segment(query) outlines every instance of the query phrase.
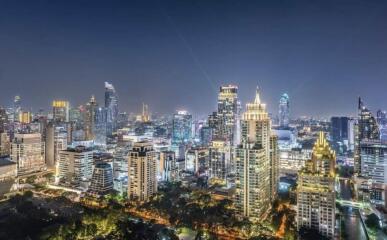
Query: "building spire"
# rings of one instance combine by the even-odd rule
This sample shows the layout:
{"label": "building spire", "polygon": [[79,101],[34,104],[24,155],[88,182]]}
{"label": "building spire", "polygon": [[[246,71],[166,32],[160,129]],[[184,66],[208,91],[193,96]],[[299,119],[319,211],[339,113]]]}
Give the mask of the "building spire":
{"label": "building spire", "polygon": [[256,89],[256,93],[254,103],[256,104],[260,104],[261,103],[260,98],[259,92],[259,88],[257,85]]}

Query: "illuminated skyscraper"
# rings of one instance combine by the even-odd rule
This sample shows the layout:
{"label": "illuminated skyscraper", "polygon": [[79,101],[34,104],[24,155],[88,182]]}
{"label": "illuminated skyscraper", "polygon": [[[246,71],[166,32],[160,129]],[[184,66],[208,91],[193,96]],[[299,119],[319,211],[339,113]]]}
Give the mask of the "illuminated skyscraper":
{"label": "illuminated skyscraper", "polygon": [[238,100],[238,87],[233,85],[220,86],[218,98],[218,110],[209,116],[208,122],[210,127],[214,128],[213,137],[219,139],[225,139],[229,141],[233,145],[238,144],[240,140],[239,137],[239,118],[240,106]]}
{"label": "illuminated skyscraper", "polygon": [[115,131],[116,130],[118,114],[118,97],[114,87],[111,83],[105,82],[105,105],[107,117],[106,116],[107,122],[106,121],[107,135],[111,136],[114,130]]}
{"label": "illuminated skyscraper", "polygon": [[55,126],[54,123],[49,123],[46,128],[45,141],[45,155],[46,163],[48,168],[53,168],[57,165],[56,164],[59,159],[59,152],[62,150],[66,150],[68,141],[66,128],[59,126]]}
{"label": "illuminated skyscraper", "polygon": [[371,111],[366,108],[362,101],[359,97],[358,108],[358,120],[357,124],[355,128],[356,133],[355,136],[355,148],[354,163],[354,167],[355,173],[360,174],[361,168],[361,157],[360,153],[361,149],[361,141],[366,140],[380,140],[380,133],[378,125],[376,120]]}
{"label": "illuminated skyscraper", "polygon": [[275,138],[271,139],[272,134],[271,129],[271,121],[266,110],[266,105],[261,102],[258,89],[257,89],[254,102],[246,104],[246,112],[243,113],[241,123],[241,143],[236,149],[236,187],[235,202],[236,208],[240,215],[247,217],[254,221],[260,220],[262,216],[270,207],[272,198],[273,185],[277,183],[278,179],[274,176],[278,165],[278,159],[271,160],[271,157],[278,157],[278,153],[271,151],[278,151],[272,146],[276,143]]}
{"label": "illuminated skyscraper", "polygon": [[45,167],[45,157],[44,159],[45,151],[45,146],[41,139],[41,134],[37,133],[32,134],[15,134],[12,144],[11,156],[11,160],[17,163],[17,167],[18,175],[22,175],[43,170]]}
{"label": "illuminated skyscraper", "polygon": [[160,180],[168,182],[176,180],[177,176],[177,168],[176,163],[175,152],[171,151],[162,151],[160,153],[159,168],[159,172]]}
{"label": "illuminated skyscraper", "polygon": [[96,145],[98,145],[102,146],[106,145],[106,139],[108,128],[107,115],[108,109],[99,107],[95,109],[95,116],[93,134],[94,132],[94,141]]}
{"label": "illuminated skyscraper", "polygon": [[52,102],[53,112],[53,120],[56,122],[68,122],[69,120],[69,101],[55,100]]}
{"label": "illuminated skyscraper", "polygon": [[25,124],[27,124],[31,123],[32,119],[32,114],[30,112],[26,111],[20,111],[19,116],[19,122]]}
{"label": "illuminated skyscraper", "polygon": [[185,150],[185,145],[189,143],[191,141],[192,137],[192,115],[191,115],[186,111],[178,111],[178,113],[173,115],[172,132],[172,148],[175,152],[178,158],[182,157]]}
{"label": "illuminated skyscraper", "polygon": [[90,100],[87,104],[86,107],[84,124],[85,140],[94,140],[95,136],[94,134],[95,122],[95,115],[98,105],[96,101],[94,96],[92,96]]}
{"label": "illuminated skyscraper", "polygon": [[19,120],[19,116],[21,109],[21,98],[20,96],[16,96],[14,97],[13,108],[13,115],[14,113],[13,121],[17,121]]}
{"label": "illuminated skyscraper", "polygon": [[7,113],[5,109],[0,107],[0,133],[2,133],[6,131],[8,124],[8,117]]}
{"label": "illuminated skyscraper", "polygon": [[145,141],[135,143],[132,149],[129,153],[128,158],[128,195],[129,199],[133,200],[144,201],[150,197],[157,192],[157,181],[156,174],[157,176],[156,159],[156,153],[153,149],[152,143]]}
{"label": "illuminated skyscraper", "polygon": [[289,126],[290,118],[290,104],[289,97],[287,93],[284,93],[281,97],[279,103],[279,123],[280,127],[285,128],[286,128]]}
{"label": "illuminated skyscraper", "polygon": [[146,122],[145,123],[150,121],[150,117],[148,105],[144,103],[143,102],[142,109],[142,113],[141,118],[142,122]]}
{"label": "illuminated skyscraper", "polygon": [[330,147],[325,137],[323,132],[320,132],[319,137],[314,146],[312,155],[312,159],[307,161],[306,166],[299,172],[297,192],[297,225],[298,229],[302,228],[306,228],[318,230],[323,235],[333,240],[335,233],[335,166],[336,159],[335,152]]}
{"label": "illuminated skyscraper", "polygon": [[213,140],[211,143],[209,150],[209,163],[210,166],[209,170],[209,174],[212,179],[226,183],[227,177],[230,172],[231,156],[231,147],[229,142],[224,140]]}

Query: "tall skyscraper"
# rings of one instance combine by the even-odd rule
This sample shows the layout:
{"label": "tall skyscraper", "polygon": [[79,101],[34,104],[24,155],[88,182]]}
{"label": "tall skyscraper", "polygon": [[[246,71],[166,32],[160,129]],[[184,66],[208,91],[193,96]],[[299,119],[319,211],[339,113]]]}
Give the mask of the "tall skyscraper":
{"label": "tall skyscraper", "polygon": [[21,110],[21,97],[17,95],[17,96],[14,97],[13,108],[13,121],[18,121],[19,119],[20,112]]}
{"label": "tall skyscraper", "polygon": [[45,146],[41,139],[41,133],[34,133],[32,134],[15,134],[12,144],[11,156],[11,160],[17,163],[17,167],[18,175],[22,175],[43,170],[44,170],[45,166],[45,157],[44,159],[45,151]]}
{"label": "tall skyscraper", "polygon": [[335,142],[343,142],[344,140],[348,140],[348,134],[349,126],[348,128],[349,118],[347,117],[332,117],[331,120],[331,140]]}
{"label": "tall skyscraper", "polygon": [[134,145],[128,156],[128,196],[130,200],[145,201],[150,197],[157,192],[157,178],[156,157],[156,153],[153,149],[152,143],[145,141],[134,143]]}
{"label": "tall skyscraper", "polygon": [[86,140],[94,140],[95,138],[94,130],[95,128],[95,115],[98,105],[96,101],[94,96],[92,96],[86,106],[84,125],[85,139]]}
{"label": "tall skyscraper", "polygon": [[159,168],[159,172],[160,180],[163,181],[170,182],[176,180],[177,176],[177,167],[176,163],[175,152],[171,151],[163,151],[161,152],[160,153]]}
{"label": "tall skyscraper", "polygon": [[92,176],[93,162],[93,151],[83,146],[79,146],[75,148],[69,148],[65,150],[60,151],[59,156],[59,161],[57,167],[56,176],[56,180],[57,184],[78,189],[86,190],[90,182]]}
{"label": "tall skyscraper", "polygon": [[377,118],[377,123],[380,125],[386,125],[387,123],[387,113],[386,111],[378,110],[376,116],[377,114],[376,120]]}
{"label": "tall skyscraper", "polygon": [[278,154],[270,153],[276,149],[271,149],[275,142],[273,138],[271,142],[272,131],[271,130],[271,121],[266,110],[266,105],[261,102],[258,87],[256,93],[254,102],[246,104],[246,112],[243,113],[241,123],[241,143],[236,149],[236,187],[235,202],[236,208],[240,215],[247,217],[254,221],[259,221],[264,213],[270,208],[271,201],[272,187],[278,179],[274,179],[274,168],[279,166],[270,166],[278,160],[271,161],[271,157],[278,156]]}
{"label": "tall skyscraper", "polygon": [[361,175],[366,178],[370,179],[374,183],[384,184],[387,185],[387,144],[380,141],[375,141],[365,140],[361,142],[361,149],[360,153],[361,157]]}
{"label": "tall skyscraper", "polygon": [[7,113],[5,109],[0,107],[0,133],[2,133],[6,131],[7,130],[8,122],[8,117]]}
{"label": "tall skyscraper", "polygon": [[358,120],[357,124],[355,128],[355,146],[354,163],[354,167],[355,173],[360,174],[361,170],[361,154],[360,156],[361,148],[361,141],[366,140],[380,140],[380,131],[376,120],[371,111],[367,109],[359,97],[358,104]]}
{"label": "tall skyscraper", "polygon": [[297,229],[306,228],[318,230],[321,234],[333,240],[335,233],[335,165],[336,159],[335,152],[330,147],[325,137],[323,132],[320,132],[319,137],[314,146],[312,155],[312,159],[307,161],[306,167],[299,172],[297,192]]}
{"label": "tall skyscraper", "polygon": [[141,121],[145,123],[150,121],[150,116],[149,109],[147,104],[143,103],[142,106],[142,110]]}
{"label": "tall skyscraper", "polygon": [[238,87],[233,85],[220,86],[218,98],[218,107],[217,111],[210,115],[208,120],[209,126],[214,129],[213,136],[217,139],[224,139],[229,141],[232,145],[236,145],[240,141],[238,129],[239,129],[239,119],[240,105],[238,99]]}
{"label": "tall skyscraper", "polygon": [[52,102],[53,114],[53,120],[56,122],[68,122],[69,120],[69,102],[67,101],[59,100],[55,100]]}
{"label": "tall skyscraper", "polygon": [[95,109],[94,130],[93,128],[94,137],[94,141],[96,145],[98,145],[102,146],[106,145],[106,139],[108,128],[108,122],[107,118],[108,114],[108,109],[99,107]]}
{"label": "tall skyscraper", "polygon": [[211,143],[209,150],[209,161],[210,163],[209,174],[212,179],[226,183],[227,177],[230,172],[231,158],[231,154],[232,150],[229,142],[224,140],[213,140]]}
{"label": "tall skyscraper", "polygon": [[279,103],[279,124],[281,128],[286,128],[289,126],[290,118],[290,104],[289,97],[287,93],[284,93],[281,97]]}
{"label": "tall skyscraper", "polygon": [[115,131],[116,130],[118,114],[118,96],[113,85],[111,83],[105,82],[105,105],[107,117],[107,136],[111,136],[114,130]]}
{"label": "tall skyscraper", "polygon": [[61,150],[66,150],[68,141],[66,128],[61,126],[57,126],[52,122],[47,124],[45,138],[45,156],[46,164],[48,168],[53,168],[57,165],[56,164],[59,159],[59,154]]}
{"label": "tall skyscraper", "polygon": [[184,152],[185,152],[185,145],[187,145],[192,139],[192,115],[191,115],[186,111],[178,111],[178,113],[173,115],[172,130],[172,148],[175,152],[178,159],[182,157]]}

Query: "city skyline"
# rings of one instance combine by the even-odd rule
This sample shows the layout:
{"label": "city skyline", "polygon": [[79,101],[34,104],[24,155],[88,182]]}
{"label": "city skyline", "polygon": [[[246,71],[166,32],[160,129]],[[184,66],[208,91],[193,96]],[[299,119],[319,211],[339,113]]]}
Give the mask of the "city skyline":
{"label": "city skyline", "polygon": [[205,116],[216,109],[216,99],[219,85],[237,84],[242,107],[246,103],[257,85],[263,90],[269,112],[277,116],[279,97],[284,93],[288,93],[291,100],[291,118],[305,115],[328,118],[333,115],[356,115],[355,99],[359,96],[363,97],[373,112],[387,108],[387,104],[383,99],[383,91],[387,86],[385,66],[387,59],[383,53],[387,52],[385,28],[387,3],[378,4],[359,1],[335,3],[331,2],[313,3],[302,1],[295,3],[285,3],[276,1],[241,4],[229,1],[219,4],[208,2],[152,2],[148,4],[139,2],[123,3],[79,3],[68,1],[60,3],[16,1],[1,3],[1,15],[8,20],[0,23],[4,34],[0,41],[0,81],[7,90],[0,97],[0,106],[10,106],[15,95],[21,95],[23,107],[37,111],[40,107],[49,112],[51,102],[56,99],[68,100],[74,106],[85,104],[94,93],[99,104],[103,102],[103,84],[106,80],[114,85],[120,98],[120,111],[140,112],[142,102],[148,103],[151,112],[168,113],[184,108],[196,115]]}

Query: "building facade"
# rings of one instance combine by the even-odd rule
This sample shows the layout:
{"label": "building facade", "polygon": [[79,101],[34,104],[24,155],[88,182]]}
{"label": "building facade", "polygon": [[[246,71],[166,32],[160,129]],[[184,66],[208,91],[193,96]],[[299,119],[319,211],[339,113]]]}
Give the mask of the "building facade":
{"label": "building facade", "polygon": [[141,201],[146,201],[150,197],[157,192],[157,178],[156,157],[156,153],[153,149],[152,143],[147,141],[140,142],[134,143],[134,145],[128,156],[128,197],[130,200]]}
{"label": "building facade", "polygon": [[307,161],[306,166],[299,172],[297,192],[297,225],[298,229],[305,228],[318,230],[323,235],[331,239],[333,239],[335,235],[335,200],[336,196],[335,189],[335,168],[336,156],[334,151],[330,147],[325,137],[323,132],[320,132],[319,137],[314,146],[311,160]]}

